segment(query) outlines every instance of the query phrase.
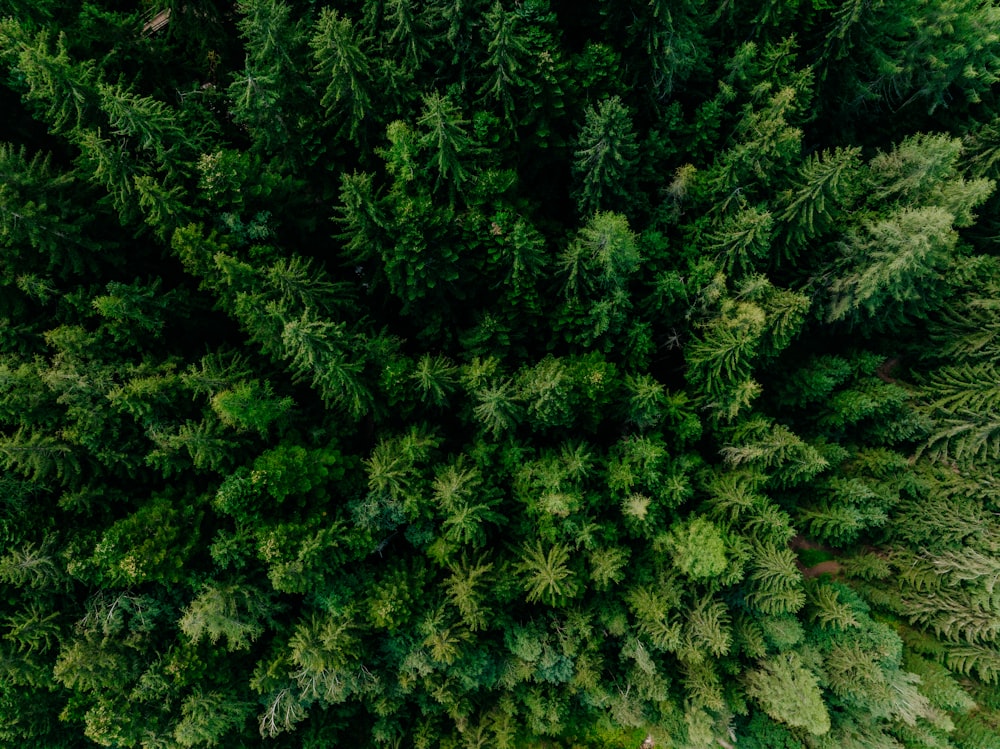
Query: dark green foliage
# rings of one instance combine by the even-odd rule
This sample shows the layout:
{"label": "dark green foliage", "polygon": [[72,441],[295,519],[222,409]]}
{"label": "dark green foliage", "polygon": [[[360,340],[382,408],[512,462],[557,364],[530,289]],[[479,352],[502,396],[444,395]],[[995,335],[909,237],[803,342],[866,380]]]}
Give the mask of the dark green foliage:
{"label": "dark green foliage", "polygon": [[320,101],[330,118],[345,116],[347,121],[347,135],[352,138],[356,137],[365,118],[369,113],[375,93],[375,72],[360,44],[365,40],[359,40],[350,19],[339,15],[336,10],[325,8],[319,17],[311,43],[316,64],[315,71],[317,82],[322,85],[324,92]]}
{"label": "dark green foliage", "polygon": [[634,171],[637,165],[638,147],[630,116],[619,97],[613,97],[604,101],[595,109],[588,109],[574,155],[573,172],[578,182],[577,195],[577,205],[581,215],[588,216],[601,209],[607,210],[621,208],[634,188]]}
{"label": "dark green foliage", "polygon": [[833,749],[980,749],[1000,745],[1000,478],[1000,267],[996,255],[998,7],[984,0],[723,3],[508,0],[370,0],[337,4],[296,0],[190,0],[131,8],[101,0],[0,4],[0,697],[0,745],[64,747],[498,747]]}

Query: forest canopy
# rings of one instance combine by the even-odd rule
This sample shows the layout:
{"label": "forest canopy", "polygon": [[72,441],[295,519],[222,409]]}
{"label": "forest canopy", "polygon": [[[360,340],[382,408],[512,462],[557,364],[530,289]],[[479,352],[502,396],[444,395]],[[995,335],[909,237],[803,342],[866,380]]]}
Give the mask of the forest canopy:
{"label": "forest canopy", "polygon": [[1000,202],[1000,8],[991,0],[763,0],[753,3],[646,0],[154,0],[0,0],[0,707],[0,745],[50,749],[299,748],[527,749],[542,746],[621,749],[986,749],[1000,746]]}

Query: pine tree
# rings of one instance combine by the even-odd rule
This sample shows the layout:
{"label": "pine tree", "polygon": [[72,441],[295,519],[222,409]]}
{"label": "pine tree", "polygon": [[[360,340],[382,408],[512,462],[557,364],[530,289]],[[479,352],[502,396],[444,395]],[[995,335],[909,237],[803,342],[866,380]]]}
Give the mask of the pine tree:
{"label": "pine tree", "polygon": [[178,114],[162,102],[147,96],[141,96],[122,87],[101,82],[97,87],[100,108],[107,118],[110,133],[121,138],[128,138],[133,150],[138,153],[148,153],[155,165],[173,175],[177,174],[184,168],[178,163],[184,154],[198,148],[198,141],[187,134]]}
{"label": "pine tree", "polygon": [[731,617],[724,603],[709,597],[704,597],[690,610],[685,628],[685,638],[688,645],[699,656],[693,660],[697,661],[705,651],[715,658],[720,658],[729,652],[732,644]]}
{"label": "pine tree", "polygon": [[45,280],[51,275],[61,278],[93,269],[95,264],[94,243],[87,237],[87,227],[94,218],[74,210],[68,198],[74,191],[84,189],[71,174],[57,171],[53,166],[51,156],[28,152],[24,147],[17,149],[11,144],[0,144],[0,172],[3,178],[0,184],[0,239],[5,249],[3,262],[6,277],[19,279],[26,293],[33,288],[32,295],[45,302],[52,293]]}
{"label": "pine tree", "polygon": [[727,564],[724,540],[718,528],[710,521],[700,517],[695,517],[681,525],[672,528],[664,544],[670,553],[675,567],[683,574],[694,580],[717,577],[725,570]]}
{"label": "pine tree", "polygon": [[[755,101],[746,105],[735,129],[732,145],[719,152],[710,171],[703,177],[720,199],[712,208],[718,215],[725,215],[731,207],[742,207],[747,199],[752,200],[760,188],[773,184],[780,175],[790,172],[795,159],[800,155],[802,130],[792,124],[801,99],[806,95],[803,89],[808,81],[792,80],[781,85],[765,84],[754,92],[761,99],[770,94],[763,102]],[[759,53],[755,45],[749,44],[750,57],[756,58]],[[720,96],[731,94],[732,89],[724,89]]]}
{"label": "pine tree", "polygon": [[234,729],[239,727],[249,715],[251,708],[250,703],[236,699],[234,695],[221,692],[208,693],[196,692],[186,698],[181,707],[181,719],[174,729],[174,737],[178,744],[185,747],[202,745],[209,746],[215,745]]}
{"label": "pine tree", "polygon": [[957,238],[952,229],[953,216],[942,208],[905,209],[883,220],[865,227],[863,233],[848,236],[842,250],[837,276],[830,286],[830,300],[827,317],[831,321],[890,315],[895,310],[889,305],[924,300],[923,287],[942,270],[949,261]]}
{"label": "pine tree", "polygon": [[320,102],[325,109],[329,120],[343,112],[346,120],[345,132],[351,140],[360,135],[363,123],[372,116],[373,102],[376,96],[376,73],[363,47],[369,40],[359,38],[350,19],[329,8],[323,8],[320,13],[310,44],[315,62],[315,79],[324,92]]}
{"label": "pine tree", "polygon": [[282,346],[296,373],[311,380],[324,398],[330,402],[342,404],[352,415],[359,416],[369,409],[370,393],[359,377],[364,366],[362,361],[348,359],[346,324],[317,319],[308,308],[301,318],[286,322],[281,333]]}
{"label": "pine tree", "polygon": [[298,669],[292,674],[303,700],[318,699],[327,704],[342,704],[354,691],[360,689],[361,685],[354,673],[362,648],[352,610],[345,610],[323,616],[314,616],[299,623],[289,641],[291,662]]}
{"label": "pine tree", "polygon": [[636,239],[623,215],[612,213],[596,213],[569,244],[559,257],[559,276],[563,283],[563,293],[566,299],[560,322],[568,339],[585,345],[592,343],[608,333],[620,332],[631,304],[628,292],[629,279],[638,267],[640,256]]}
{"label": "pine tree", "polygon": [[252,381],[239,383],[232,387],[217,393],[211,398],[210,406],[223,424],[241,430],[252,430],[264,437],[273,423],[286,420],[294,402],[290,397],[277,397],[269,382]]}
{"label": "pine tree", "polygon": [[587,217],[601,210],[618,210],[629,207],[629,196],[634,194],[634,179],[638,156],[638,144],[630,114],[618,96],[603,100],[596,108],[589,108],[574,153],[573,174],[577,181],[576,196],[578,210],[582,216]]}
{"label": "pine tree", "polygon": [[0,458],[8,469],[13,469],[36,481],[50,478],[67,483],[73,483],[79,478],[80,466],[79,456],[72,446],[55,437],[48,436],[40,432],[28,432],[22,428],[9,437],[0,440]]}
{"label": "pine tree", "polygon": [[659,101],[665,101],[703,62],[707,54],[706,40],[699,27],[699,14],[697,9],[685,3],[679,6],[660,0],[652,0],[630,27],[631,33],[642,37],[650,71],[654,94]]}
{"label": "pine tree", "polygon": [[264,711],[258,716],[259,722],[259,730],[262,737],[273,738],[284,731],[292,730],[296,725],[306,717],[307,713],[300,699],[290,688],[285,687],[267,696]]}
{"label": "pine tree", "polygon": [[755,208],[748,208],[740,211],[724,222],[719,231],[711,237],[711,249],[716,250],[719,266],[730,276],[738,278],[755,269],[769,254],[773,222],[770,212]]}
{"label": "pine tree", "polygon": [[429,36],[424,19],[413,0],[386,0],[386,14],[385,19],[392,27],[386,39],[387,45],[396,50],[396,58],[406,69],[415,70],[420,68],[430,52],[428,41]]}
{"label": "pine tree", "polygon": [[822,700],[822,696],[815,675],[806,668],[798,654],[792,652],[769,658],[761,662],[758,668],[747,674],[747,693],[759,703],[773,719],[794,727],[801,727],[811,734],[820,735],[827,733],[831,726],[829,713]]}
{"label": "pine tree", "polygon": [[237,74],[227,90],[236,122],[246,127],[256,148],[268,154],[300,151],[304,145],[302,132],[294,114],[297,98],[310,93],[302,61],[306,40],[302,27],[291,18],[292,8],[281,0],[246,0],[237,7],[241,15],[238,25],[246,46],[246,61],[244,69]]}
{"label": "pine tree", "polygon": [[451,575],[445,580],[444,585],[450,600],[458,610],[463,622],[472,632],[488,629],[490,609],[485,605],[483,600],[486,596],[485,586],[490,580],[489,574],[493,568],[493,564],[470,563],[463,557],[461,563],[451,567]]}
{"label": "pine tree", "polygon": [[12,18],[5,18],[0,26],[0,33],[6,61],[24,77],[28,89],[25,95],[28,101],[37,102],[40,108],[45,108],[43,116],[57,133],[71,133],[85,128],[90,124],[93,110],[97,104],[98,96],[95,84],[94,63],[75,63],[70,59],[65,36],[60,35],[55,41],[55,53],[50,51],[52,35],[44,30],[32,35],[27,28]]}
{"label": "pine tree", "polygon": [[522,577],[522,585],[526,593],[526,599],[530,602],[540,601],[550,606],[555,606],[562,600],[573,597],[578,591],[578,585],[573,572],[569,567],[570,557],[569,549],[563,545],[552,545],[546,550],[540,541],[536,541],[534,545],[526,545],[522,548],[519,562],[516,568]]}
{"label": "pine tree", "polygon": [[440,189],[443,183],[450,192],[455,191],[462,194],[464,185],[472,177],[463,163],[475,152],[475,145],[467,131],[468,122],[462,118],[460,110],[447,97],[435,93],[423,97],[423,111],[417,122],[422,130],[418,143],[426,150],[429,161],[427,168],[429,172],[436,172],[435,188]]}
{"label": "pine tree", "polygon": [[859,622],[851,603],[840,600],[842,589],[823,582],[816,582],[806,586],[807,598],[810,618],[824,628],[831,628],[846,629],[859,626]]}
{"label": "pine tree", "polygon": [[488,58],[481,64],[487,72],[487,79],[478,92],[498,104],[509,128],[518,124],[515,113],[519,91],[529,86],[527,76],[522,72],[528,67],[531,53],[528,41],[519,33],[521,20],[518,14],[505,10],[500,2],[496,2],[485,16],[482,36],[488,40]]}
{"label": "pine tree", "polygon": [[73,137],[80,151],[80,165],[87,177],[103,188],[110,198],[111,205],[118,214],[121,222],[127,224],[135,220],[139,215],[138,197],[136,193],[136,180],[142,176],[135,161],[124,146],[104,137],[100,129],[80,131]]}
{"label": "pine tree", "polygon": [[64,580],[64,570],[52,553],[52,549],[45,544],[39,545],[28,541],[22,546],[10,548],[0,559],[0,581],[23,588],[60,588]]}
{"label": "pine tree", "polygon": [[343,240],[345,249],[351,259],[363,261],[386,254],[385,246],[390,242],[387,234],[391,226],[390,221],[379,204],[371,175],[367,174],[350,174],[341,175],[340,204],[335,208],[338,214],[337,221],[341,228],[339,238]]}
{"label": "pine tree", "polygon": [[786,226],[787,253],[794,256],[808,242],[832,229],[843,212],[851,207],[855,198],[857,174],[860,169],[860,148],[840,148],[811,156],[800,169],[800,177],[795,186],[781,195],[782,212],[777,216]]}
{"label": "pine tree", "polygon": [[993,80],[990,67],[997,54],[998,38],[991,30],[996,19],[993,8],[974,2],[942,2],[916,4],[903,0],[880,7],[877,13],[865,13],[860,3],[847,3],[833,14],[833,22],[827,36],[823,63],[828,75],[847,78],[848,91],[844,99],[879,98],[898,106],[915,102],[930,111],[947,104],[953,92],[960,91],[969,101],[978,101],[982,90]]}
{"label": "pine tree", "polygon": [[429,354],[425,354],[417,363],[411,377],[415,381],[424,401],[435,406],[443,406],[447,405],[449,397],[456,387],[458,370],[445,356],[439,356],[433,357]]}
{"label": "pine tree", "polygon": [[563,122],[568,103],[566,91],[572,84],[564,57],[556,14],[552,12],[548,0],[536,0],[507,10],[501,3],[495,3],[483,19],[481,36],[483,52],[477,61],[484,80],[477,92],[500,109],[503,121],[511,131],[510,138],[521,145],[516,151],[523,156],[532,155],[532,165],[526,164],[522,177],[530,180],[535,177],[549,183],[544,171],[552,161],[538,156],[547,148],[564,146]]}
{"label": "pine tree", "polygon": [[512,380],[494,380],[474,390],[472,394],[475,401],[474,414],[480,425],[495,436],[499,436],[503,432],[515,426],[521,418],[521,407],[516,398],[517,390]]}
{"label": "pine tree", "polygon": [[747,597],[748,603],[760,611],[767,614],[794,613],[801,609],[806,599],[802,586],[801,574],[796,566],[794,553],[790,549],[767,546],[755,549],[751,559],[752,567],[749,577],[751,591]]}
{"label": "pine tree", "polygon": [[246,649],[264,631],[261,621],[268,611],[268,604],[260,592],[246,585],[223,585],[207,584],[190,603],[179,623],[182,632],[195,643],[207,636],[212,643],[218,642],[222,637],[226,637],[226,646],[229,651]]}

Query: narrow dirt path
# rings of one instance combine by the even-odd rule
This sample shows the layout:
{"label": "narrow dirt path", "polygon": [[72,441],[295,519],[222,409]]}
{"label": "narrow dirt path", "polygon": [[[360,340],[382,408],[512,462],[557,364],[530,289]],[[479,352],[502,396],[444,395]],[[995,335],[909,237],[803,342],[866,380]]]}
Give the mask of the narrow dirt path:
{"label": "narrow dirt path", "polygon": [[839,562],[832,560],[821,562],[808,568],[800,567],[805,578],[814,578],[824,574],[828,574],[835,576],[839,574],[842,568]]}
{"label": "narrow dirt path", "polygon": [[[805,578],[814,578],[824,574],[835,576],[841,572],[842,568],[841,564],[835,560],[827,560],[807,568],[800,562],[796,563]],[[801,535],[796,535],[789,543],[789,547],[796,550],[815,550],[827,552],[833,554],[834,550],[826,546],[810,540]]]}

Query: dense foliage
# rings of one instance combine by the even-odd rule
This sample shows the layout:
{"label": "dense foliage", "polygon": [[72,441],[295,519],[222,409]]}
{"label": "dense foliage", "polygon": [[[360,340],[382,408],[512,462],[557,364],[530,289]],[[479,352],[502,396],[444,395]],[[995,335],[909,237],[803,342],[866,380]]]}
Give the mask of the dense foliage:
{"label": "dense foliage", "polygon": [[1000,262],[995,182],[1000,166],[1000,8],[991,0],[763,0],[752,2],[569,0],[146,0],[0,0],[0,745],[26,747],[525,747],[541,741],[574,746],[772,749],[986,749],[1000,744]]}

